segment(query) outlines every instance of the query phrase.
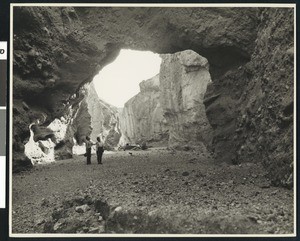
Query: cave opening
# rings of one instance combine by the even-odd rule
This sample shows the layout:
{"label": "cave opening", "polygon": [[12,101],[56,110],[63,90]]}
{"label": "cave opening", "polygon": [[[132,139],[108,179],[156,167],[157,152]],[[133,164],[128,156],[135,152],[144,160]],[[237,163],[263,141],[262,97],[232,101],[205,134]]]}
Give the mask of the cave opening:
{"label": "cave opening", "polygon": [[115,60],[111,63],[107,65],[94,77],[92,82],[99,97],[99,98],[112,105],[118,108],[122,108],[124,106],[125,102],[135,95],[139,93],[139,83],[144,80],[151,78],[159,73],[161,61],[159,55],[150,51],[140,51],[129,49],[121,49],[119,54]]}
{"label": "cave opening", "polygon": [[[172,145],[197,146],[203,147],[211,143],[211,126],[206,116],[203,102],[207,86],[212,81],[210,73],[208,60],[193,50],[189,49],[173,53],[156,54],[149,51],[138,51],[130,49],[121,49],[119,56],[115,58],[115,61],[105,66],[94,78],[89,88],[86,100],[90,117],[91,129],[90,135],[93,140],[99,137],[106,144],[108,149],[114,149],[122,147],[129,143],[140,145],[147,143],[153,146],[167,146],[171,143]],[[196,131],[194,126],[198,126]]]}

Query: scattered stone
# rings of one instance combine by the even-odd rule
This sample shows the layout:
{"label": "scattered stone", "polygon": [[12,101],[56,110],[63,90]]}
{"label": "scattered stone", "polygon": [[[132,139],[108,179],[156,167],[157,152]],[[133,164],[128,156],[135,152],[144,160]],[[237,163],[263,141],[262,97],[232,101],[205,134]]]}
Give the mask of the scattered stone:
{"label": "scattered stone", "polygon": [[37,52],[36,50],[32,48],[33,49],[30,49],[29,53],[28,51],[28,56],[33,57],[39,54]]}
{"label": "scattered stone", "polygon": [[254,194],[254,196],[256,196],[260,194],[259,190],[258,192],[257,190]]}
{"label": "scattered stone", "polygon": [[94,205],[95,207],[96,212],[101,213],[101,215],[105,221],[108,217],[110,213],[110,207],[106,201],[98,200],[97,200]]}
{"label": "scattered stone", "polygon": [[171,195],[172,193],[173,192],[169,190],[164,193],[167,195]]}
{"label": "scattered stone", "polygon": [[95,227],[90,229],[89,229],[88,233],[99,233],[100,229],[99,231],[99,227]]}
{"label": "scattered stone", "polygon": [[268,183],[263,183],[265,184],[261,184],[260,187],[264,189],[269,188],[270,188],[270,184]]}
{"label": "scattered stone", "polygon": [[253,216],[248,216],[248,220],[249,218],[252,222],[257,223],[258,219],[257,217]]}
{"label": "scattered stone", "polygon": [[187,161],[190,163],[195,163],[197,160],[197,158],[193,158]]}
{"label": "scattered stone", "polygon": [[85,204],[81,206],[77,206],[75,209],[76,212],[80,213],[84,213],[88,211],[89,209],[90,211],[90,207],[86,204]]}
{"label": "scattered stone", "polygon": [[99,233],[105,233],[105,227],[106,226],[103,225],[99,226]]}
{"label": "scattered stone", "polygon": [[91,205],[93,202],[93,200],[91,196],[87,195],[84,197],[84,202],[89,205]]}
{"label": "scattered stone", "polygon": [[41,204],[42,207],[48,207],[50,203],[49,200],[45,199],[46,198],[43,198]]}
{"label": "scattered stone", "polygon": [[103,221],[103,217],[101,216],[99,216],[98,219],[98,221]]}
{"label": "scattered stone", "polygon": [[39,219],[36,221],[36,225],[38,225],[38,226],[46,222],[45,221],[44,219]]}
{"label": "scattered stone", "polygon": [[60,222],[56,222],[53,227],[53,230],[56,231],[61,227],[62,223]]}
{"label": "scattered stone", "polygon": [[289,55],[292,56],[294,56],[294,48],[292,47],[290,48],[285,52]]}
{"label": "scattered stone", "polygon": [[115,208],[114,211],[115,212],[117,213],[122,211],[124,209],[120,206],[119,206]]}
{"label": "scattered stone", "polygon": [[83,232],[86,233],[90,230],[89,229],[88,227],[83,227]]}
{"label": "scattered stone", "polygon": [[63,217],[64,215],[64,210],[61,208],[58,208],[54,209],[54,210],[52,214],[52,218],[55,220],[57,220]]}
{"label": "scattered stone", "polygon": [[190,173],[186,171],[182,173],[182,176],[188,176],[189,174]]}
{"label": "scattered stone", "polygon": [[256,178],[259,176],[255,174],[251,174],[251,177]]}
{"label": "scattered stone", "polygon": [[276,216],[278,215],[274,214],[270,214],[267,219],[267,221],[276,221],[277,217]]}

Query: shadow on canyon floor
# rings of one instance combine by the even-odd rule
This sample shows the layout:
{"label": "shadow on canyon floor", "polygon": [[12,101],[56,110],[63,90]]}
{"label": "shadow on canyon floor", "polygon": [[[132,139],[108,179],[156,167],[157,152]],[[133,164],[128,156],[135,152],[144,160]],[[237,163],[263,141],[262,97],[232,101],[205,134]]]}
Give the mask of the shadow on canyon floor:
{"label": "shadow on canyon floor", "polygon": [[271,186],[264,170],[260,164],[250,163],[244,163],[240,165],[229,165],[225,163],[216,164],[211,157],[204,154],[163,149],[152,149],[144,151],[125,151],[104,154],[104,165],[96,165],[96,157],[92,156],[92,165],[86,166],[84,157],[80,156],[51,164],[35,166],[31,171],[13,175],[13,188],[12,227],[13,233],[153,233],[214,234],[248,233],[282,234],[293,232],[293,191]]}

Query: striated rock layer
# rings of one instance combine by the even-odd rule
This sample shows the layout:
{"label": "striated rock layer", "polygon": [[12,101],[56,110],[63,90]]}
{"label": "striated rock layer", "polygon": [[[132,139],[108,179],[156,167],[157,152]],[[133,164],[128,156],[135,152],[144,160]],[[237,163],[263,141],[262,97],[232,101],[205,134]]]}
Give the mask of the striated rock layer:
{"label": "striated rock layer", "polygon": [[[157,75],[151,79],[145,80],[140,83],[140,93],[133,97],[128,101],[125,104],[120,117],[121,124],[120,126],[123,134],[126,138],[123,142],[127,141],[133,143],[141,143],[145,142],[153,144],[158,144],[167,145],[168,137],[168,130],[166,121],[163,115],[164,114],[161,105],[160,100],[160,96],[159,75]],[[122,145],[126,143],[120,143]]]}
{"label": "striated rock layer", "polygon": [[207,119],[203,100],[207,85],[211,80],[209,72],[208,60],[191,50],[187,50],[178,53],[161,55],[162,61],[159,75],[140,83],[140,92],[125,104],[121,117],[121,128],[124,135],[132,142],[138,143],[147,142],[178,147],[189,146],[206,148],[204,147],[211,145],[212,137],[212,129]]}
{"label": "striated rock layer", "polygon": [[211,144],[212,136],[212,129],[206,116],[203,100],[207,85],[211,80],[209,72],[209,65],[207,60],[192,50],[188,50],[172,54],[161,55],[162,61],[160,72],[160,88],[161,92],[160,97],[160,101],[169,131],[169,143],[174,146],[188,145],[191,146],[206,146]]}
{"label": "striated rock layer", "polygon": [[93,84],[88,85],[88,91],[85,100],[84,100],[87,104],[87,111],[90,116],[91,122],[89,126],[91,129],[90,137],[95,142],[98,135],[104,143],[106,149],[111,149],[117,146],[118,143],[121,136],[121,133],[119,125],[119,113],[117,108],[107,103],[99,98],[96,92]]}
{"label": "striated rock layer", "polygon": [[[139,8],[29,7],[14,7],[13,12],[13,125],[13,160],[19,167],[29,162],[24,156],[24,143],[30,136],[28,126],[43,114],[45,127],[56,118],[60,118],[71,105],[73,109],[83,99],[78,93],[81,86],[91,80],[96,73],[115,58],[121,48],[130,48],[140,50],[149,50],[162,54],[173,53],[187,49],[191,49],[209,60],[212,83],[208,88],[205,98],[206,113],[213,130],[213,138],[211,147],[219,160],[232,162],[259,161],[264,163],[275,185],[292,186],[293,139],[293,95],[294,91],[293,80],[294,54],[293,49],[294,37],[294,9],[288,8]],[[69,99],[75,93],[75,98]]]}
{"label": "striated rock layer", "polygon": [[[72,130],[72,135],[69,135],[66,137],[67,141],[72,142],[72,146],[68,151],[68,153],[72,153],[75,151],[76,154],[83,154],[85,150],[84,142],[87,136],[91,137],[92,141],[96,142],[96,138],[99,136],[104,144],[106,149],[111,149],[116,147],[119,141],[121,134],[119,126],[119,114],[117,108],[110,105],[106,103],[97,96],[93,83],[84,85],[80,89],[80,93],[84,96],[76,108],[76,112],[73,116],[72,122],[70,126]],[[75,149],[74,149],[73,145],[75,145]]]}

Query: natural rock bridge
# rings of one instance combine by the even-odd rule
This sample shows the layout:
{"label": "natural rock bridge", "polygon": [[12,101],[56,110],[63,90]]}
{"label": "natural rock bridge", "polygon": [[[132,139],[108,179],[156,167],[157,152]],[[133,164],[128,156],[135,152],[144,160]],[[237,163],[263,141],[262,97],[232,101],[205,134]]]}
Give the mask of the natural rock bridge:
{"label": "natural rock bridge", "polygon": [[[176,233],[215,234],[252,233],[291,234],[293,229],[293,182],[294,84],[294,9],[286,7],[267,8],[167,7],[44,7],[14,6],[13,11],[13,114],[13,163],[12,228],[14,233]],[[140,83],[140,93],[128,100],[122,112],[98,98],[94,88],[90,83],[95,75],[118,56],[120,49],[149,50],[161,55],[162,61],[160,74]],[[77,155],[84,136],[89,135],[94,139],[100,133],[105,133],[105,142],[108,148],[113,148],[121,141],[131,140],[135,142],[142,140],[157,146],[147,151],[105,153],[103,165],[84,165],[82,156]],[[65,159],[50,165],[31,165],[29,149],[36,149],[42,155],[49,150],[52,159]],[[31,166],[33,171],[18,172]],[[187,146],[179,151],[178,146]]]}
{"label": "natural rock bridge", "polygon": [[[121,48],[129,48],[139,50],[149,50],[162,54],[173,53],[184,50],[191,49],[208,59],[212,83],[208,87],[205,97],[206,115],[213,130],[210,148],[221,161],[237,162],[250,161],[262,161],[268,169],[275,184],[290,185],[293,157],[293,142],[291,137],[293,133],[293,86],[290,82],[293,78],[293,8],[183,8],[104,7],[98,8],[86,7],[14,7],[13,15],[14,23],[13,29],[14,35],[13,125],[14,151],[13,157],[15,169],[28,164],[23,154],[23,143],[29,136],[28,126],[37,119],[43,120],[44,127],[56,118],[74,113],[84,95],[81,87],[92,80],[96,73],[115,58]],[[72,140],[62,140],[59,145],[72,148]],[[71,132],[76,134],[80,128],[75,126]]]}

